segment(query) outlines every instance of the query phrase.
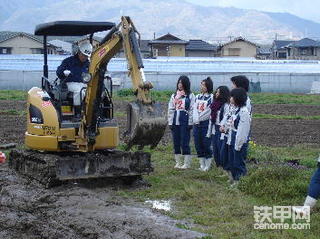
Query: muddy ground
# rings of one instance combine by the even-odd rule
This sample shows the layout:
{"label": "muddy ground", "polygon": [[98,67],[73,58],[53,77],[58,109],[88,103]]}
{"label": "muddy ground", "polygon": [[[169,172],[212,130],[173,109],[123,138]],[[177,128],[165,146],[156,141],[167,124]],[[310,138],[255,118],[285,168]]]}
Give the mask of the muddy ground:
{"label": "muddy ground", "polygon": [[[136,190],[142,187],[146,187],[146,183],[140,183],[130,186],[118,181],[108,181],[103,183],[89,184],[78,182],[73,182],[51,189],[45,189],[37,184],[17,175],[8,168],[7,163],[0,165],[0,238],[15,239],[71,238],[107,239],[112,238],[120,239],[141,238],[197,238],[204,236],[199,233],[176,228],[177,223],[183,224],[187,222],[178,222],[156,211],[146,204],[140,203],[117,196],[117,190],[125,188]],[[252,139],[259,144],[273,146],[290,146],[302,143],[320,145],[320,120],[291,120],[269,119],[254,119],[252,127]],[[24,116],[16,115],[13,111],[23,111],[25,107],[25,101],[0,101],[0,144],[15,142],[22,146],[26,120]],[[254,105],[254,112],[263,114],[288,115],[320,115],[320,106],[284,105]],[[123,133],[127,117],[122,113],[118,117],[120,129]],[[115,102],[115,108],[118,112],[125,112],[126,102]],[[166,144],[171,142],[171,136],[168,129],[160,144]],[[4,114],[4,111],[13,110]]]}
{"label": "muddy ground", "polygon": [[[45,189],[33,182],[30,182],[10,171],[6,166],[2,165],[0,169],[0,238],[13,239],[104,239],[131,239],[135,238],[139,239],[160,238],[200,238],[202,234],[177,228],[176,221],[153,210],[147,205],[137,203],[114,195],[116,191],[121,188],[128,188],[128,186],[114,182],[104,182],[104,184],[89,185],[84,183],[71,183],[50,189]],[[142,186],[137,185],[130,189],[134,190]]]}

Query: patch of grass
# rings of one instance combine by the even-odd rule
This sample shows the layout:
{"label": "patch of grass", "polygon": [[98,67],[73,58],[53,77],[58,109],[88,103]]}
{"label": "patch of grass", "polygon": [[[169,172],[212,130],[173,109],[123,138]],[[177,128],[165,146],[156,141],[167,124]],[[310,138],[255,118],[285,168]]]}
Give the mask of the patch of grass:
{"label": "patch of grass", "polygon": [[298,94],[286,94],[266,93],[253,93],[249,95],[253,103],[254,104],[295,104],[314,105],[319,105],[320,103],[320,95]]}
{"label": "patch of grass", "polygon": [[189,230],[190,229],[188,225],[179,223],[177,223],[176,226],[177,227],[182,229]]}
{"label": "patch of grass", "polygon": [[320,153],[320,149],[315,145],[309,145],[298,145],[294,147],[270,147],[258,145],[254,146],[250,145],[249,147],[248,156],[249,159],[254,159],[261,163],[270,162],[278,163],[281,162],[285,162],[291,160],[297,161],[301,165],[311,168],[315,168],[317,164],[317,159]]}
{"label": "patch of grass", "polygon": [[168,102],[171,96],[174,92],[172,91],[165,90],[163,91],[152,91],[152,98],[156,101],[164,102]]}
{"label": "patch of grass", "polygon": [[304,120],[320,120],[320,115],[312,116],[293,115],[281,115],[263,114],[253,114],[253,118],[260,119],[286,119],[295,120],[299,119]]}
{"label": "patch of grass", "polygon": [[239,188],[247,194],[249,194],[259,199],[259,201],[265,205],[298,205],[301,201],[307,194],[308,185],[312,174],[314,170],[306,169],[300,169],[298,170],[288,165],[278,164],[280,165],[276,165],[263,165],[263,167],[258,167],[255,169],[249,168],[249,172],[247,176],[242,178]]}
{"label": "patch of grass", "polygon": [[[233,190],[228,187],[227,178],[218,176],[222,174],[218,169],[214,168],[208,172],[202,172],[198,171],[199,163],[197,159],[193,157],[192,170],[177,170],[173,168],[174,164],[172,146],[161,146],[154,150],[150,150],[155,172],[145,177],[153,186],[136,191],[126,190],[118,192],[123,196],[137,199],[143,202],[147,200],[171,200],[173,207],[172,211],[166,214],[177,219],[182,219],[188,223],[176,225],[181,228],[194,230],[208,234],[208,238],[301,238],[306,233],[311,237],[317,238],[320,226],[317,222],[320,218],[320,213],[316,210],[311,217],[311,230],[255,230],[254,227],[253,206],[276,205],[298,205],[303,202],[311,176],[315,168],[315,164],[309,165],[313,167],[300,170],[287,166],[283,162],[290,159],[309,160],[314,160],[318,155],[319,149],[305,145],[288,148],[272,148],[258,145],[250,150],[250,158],[256,157],[260,163],[256,165],[248,163],[249,174],[240,181],[239,190]],[[267,167],[265,161],[273,162]]]}
{"label": "patch of grass", "polygon": [[[293,104],[316,105],[320,105],[320,95],[295,94],[286,94],[264,93],[251,93],[250,96],[253,104]],[[165,91],[151,90],[152,98],[156,101],[165,102],[169,101],[169,99],[173,91],[163,90]],[[114,99],[131,101],[135,99],[135,97],[132,89],[123,89],[116,92]],[[194,92],[195,95],[199,92]]]}
{"label": "patch of grass", "polygon": [[118,111],[114,113],[114,117],[125,117],[127,114],[124,112],[122,112]]}
{"label": "patch of grass", "polygon": [[[151,96],[154,101],[165,102],[169,101],[171,94],[172,96],[173,91],[169,91],[167,90],[161,91],[151,90]],[[121,100],[132,101],[135,99],[134,92],[132,89],[122,89],[118,91],[117,91],[113,98],[116,100]]]}
{"label": "patch of grass", "polygon": [[0,100],[26,100],[27,98],[27,93],[26,91],[14,90],[0,90]]}
{"label": "patch of grass", "polygon": [[[251,93],[250,96],[253,104],[295,104],[316,105],[320,105],[320,95],[295,94],[286,94],[264,93]],[[11,90],[0,90],[0,100],[26,100],[27,95],[27,91]],[[124,100],[131,101],[135,99],[134,93],[132,89],[122,89],[115,92],[114,97],[115,100]],[[169,101],[169,99],[173,91],[167,90],[160,91],[156,90],[151,90],[152,98],[156,101],[165,102]],[[194,94],[198,94],[195,91]]]}
{"label": "patch of grass", "polygon": [[26,114],[26,112],[22,110],[23,111],[13,110],[0,110],[0,114],[16,115],[22,116]]}

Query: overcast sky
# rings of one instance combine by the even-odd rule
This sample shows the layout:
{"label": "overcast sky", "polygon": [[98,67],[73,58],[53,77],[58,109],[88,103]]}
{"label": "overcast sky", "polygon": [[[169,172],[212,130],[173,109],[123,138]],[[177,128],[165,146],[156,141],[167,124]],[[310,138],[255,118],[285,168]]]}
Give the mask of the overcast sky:
{"label": "overcast sky", "polygon": [[276,12],[287,12],[306,19],[318,22],[320,22],[320,0],[267,0],[263,1],[255,0],[210,0],[185,0],[195,4],[207,6],[232,7],[240,8],[245,9],[253,9],[265,11]]}

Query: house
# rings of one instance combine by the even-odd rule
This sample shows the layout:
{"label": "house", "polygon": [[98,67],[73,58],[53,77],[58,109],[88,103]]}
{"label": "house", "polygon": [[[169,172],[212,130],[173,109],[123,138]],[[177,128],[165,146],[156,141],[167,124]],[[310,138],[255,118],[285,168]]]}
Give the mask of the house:
{"label": "house", "polygon": [[293,42],[287,45],[285,48],[287,51],[287,59],[309,60],[320,60],[320,42],[308,38],[304,38],[300,40]]}
{"label": "house", "polygon": [[143,58],[148,58],[152,57],[151,46],[149,44],[150,40],[140,40],[140,51]]}
{"label": "house", "polygon": [[271,59],[272,57],[272,51],[271,46],[259,46],[257,49],[257,54],[256,58],[259,59],[264,60]]}
{"label": "house", "polygon": [[271,48],[272,54],[272,58],[275,59],[287,59],[287,51],[286,46],[296,41],[288,40],[274,40]]}
{"label": "house", "polygon": [[[92,41],[93,50],[94,49],[96,49],[99,45],[102,39],[101,37],[93,36]],[[78,39],[75,42],[74,40],[74,44],[75,44],[79,45],[80,43],[85,41],[89,41],[89,36],[84,36],[86,37],[82,37]]]}
{"label": "house", "polygon": [[217,50],[217,46],[213,45],[202,40],[189,40],[188,44],[186,45],[185,50],[186,57],[212,57],[216,56]]}
{"label": "house", "polygon": [[178,56],[185,57],[186,53],[185,49],[188,42],[180,39],[172,34],[169,33],[156,39],[150,41],[149,44],[151,47],[152,57],[163,56]]}
{"label": "house", "polygon": [[71,55],[72,53],[72,45],[71,43],[59,40],[55,39],[57,40],[52,40],[48,42],[51,45],[56,47],[56,50],[59,55]]}
{"label": "house", "polygon": [[238,37],[233,40],[222,45],[218,48],[218,55],[222,57],[256,57],[257,53],[257,46],[256,44],[245,39],[241,37]]}
{"label": "house", "polygon": [[78,41],[78,40],[82,39],[82,37],[76,36],[47,36],[47,41],[55,40],[59,40],[65,42],[67,42],[73,44],[73,43]]}
{"label": "house", "polygon": [[[42,37],[38,37],[28,33],[20,32],[3,31],[1,32],[0,33],[0,54],[43,54],[43,44]],[[49,44],[48,45],[48,54],[58,54],[57,49],[56,47]]]}
{"label": "house", "polygon": [[[152,54],[151,53],[151,48],[149,44],[150,40],[141,40],[139,41],[140,45],[140,51],[143,58],[150,58]],[[125,56],[125,54],[123,48],[120,50],[121,51],[117,53],[115,57],[120,58],[124,58]]]}
{"label": "house", "polygon": [[290,40],[292,41],[286,41],[276,40],[273,42],[272,49],[272,53],[273,59],[287,59],[308,60],[319,60],[320,58],[320,42],[312,39],[307,38],[303,38],[302,40],[296,41]]}

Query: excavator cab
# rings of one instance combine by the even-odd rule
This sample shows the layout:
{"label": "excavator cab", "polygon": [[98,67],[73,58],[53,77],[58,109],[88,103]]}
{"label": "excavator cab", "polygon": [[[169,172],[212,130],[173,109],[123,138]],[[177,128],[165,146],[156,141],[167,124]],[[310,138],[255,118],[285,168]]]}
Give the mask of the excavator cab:
{"label": "excavator cab", "polygon": [[[74,122],[79,122],[79,118],[76,118],[76,114],[73,101],[73,92],[69,91],[67,86],[66,79],[61,79],[57,78],[53,81],[48,78],[47,50],[44,50],[44,61],[43,74],[41,85],[42,89],[50,95],[51,101],[57,110],[59,118],[63,122],[73,121]],[[93,22],[57,21],[59,22],[47,23],[38,25],[35,31],[35,35],[43,35],[44,41],[44,49],[47,47],[47,36],[75,36],[90,35],[89,38],[91,45],[94,32],[110,30],[116,24],[107,22]],[[110,93],[102,83],[101,98],[102,103],[99,107],[99,120],[113,119],[113,108],[112,99]],[[82,73],[82,82],[87,83],[90,77],[90,73]],[[85,97],[86,86],[81,89],[79,99],[80,101]],[[80,108],[83,108],[82,103]]]}
{"label": "excavator cab", "polygon": [[[37,25],[34,35],[42,35],[44,44],[44,59],[42,83],[41,88],[35,87],[31,88],[28,93],[27,110],[27,130],[25,134],[25,144],[29,150],[25,151],[14,150],[10,154],[9,165],[19,172],[26,174],[47,185],[47,186],[58,180],[82,179],[125,176],[126,177],[141,175],[151,172],[152,168],[149,153],[141,152],[125,152],[115,149],[119,144],[119,127],[113,116],[114,107],[112,101],[112,85],[104,86],[108,64],[112,57],[123,48],[128,62],[128,73],[132,81],[133,89],[135,93],[135,101],[128,103],[127,129],[124,136],[127,150],[137,144],[140,150],[147,145],[156,147],[164,133],[167,124],[165,114],[160,105],[152,100],[150,90],[154,87],[145,78],[142,59],[139,48],[138,32],[129,17],[122,17],[119,24],[103,22],[59,21]],[[70,119],[72,115],[72,97],[65,86],[64,82],[51,83],[48,79],[47,48],[47,36],[79,36],[88,35],[91,43],[95,32],[110,30],[92,53],[90,58],[89,73],[83,78],[87,86],[83,90],[85,96],[81,106],[81,119],[75,123]],[[112,82],[109,76],[108,83]]]}

